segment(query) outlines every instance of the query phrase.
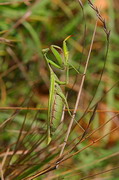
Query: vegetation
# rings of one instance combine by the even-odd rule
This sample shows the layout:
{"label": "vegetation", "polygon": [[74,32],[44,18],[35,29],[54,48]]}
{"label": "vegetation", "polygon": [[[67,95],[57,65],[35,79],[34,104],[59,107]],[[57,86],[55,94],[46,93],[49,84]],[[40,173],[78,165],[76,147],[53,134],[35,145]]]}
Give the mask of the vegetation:
{"label": "vegetation", "polygon": [[[118,117],[119,113],[119,95],[118,90],[119,82],[118,78],[119,68],[119,64],[117,60],[119,56],[118,45],[119,47],[118,26],[118,1],[106,0],[100,1],[80,0],[76,1],[50,0],[13,0],[0,2],[0,91],[1,95],[0,112],[0,173],[1,180],[5,180],[56,179],[70,179],[74,180],[93,179],[117,180],[119,176],[118,170],[119,166],[118,156],[119,158],[119,145],[118,141],[119,135],[119,121]],[[48,104],[49,97],[55,98],[57,92],[58,98],[62,97],[60,101],[62,108],[59,117],[57,122],[47,117],[47,110],[50,117],[53,110],[52,106],[54,100]],[[54,74],[56,84],[58,88],[53,91],[49,90],[49,87],[55,87],[49,73],[48,65]],[[48,49],[47,57],[44,58],[42,51]],[[53,136],[48,138],[48,129]],[[56,108],[60,109],[59,100]],[[62,50],[62,43],[65,43]],[[67,61],[67,52],[69,56]],[[48,57],[51,61],[47,60]]]}

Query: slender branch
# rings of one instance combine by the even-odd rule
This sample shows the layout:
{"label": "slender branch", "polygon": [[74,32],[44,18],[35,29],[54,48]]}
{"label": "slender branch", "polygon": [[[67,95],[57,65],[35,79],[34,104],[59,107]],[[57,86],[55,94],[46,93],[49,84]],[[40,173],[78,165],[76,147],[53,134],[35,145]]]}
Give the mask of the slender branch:
{"label": "slender branch", "polygon": [[87,176],[83,178],[80,179],[83,180],[88,178],[93,177],[94,177],[98,175],[103,174],[109,172],[113,170],[115,170],[119,168],[119,166],[113,168],[103,171],[102,171],[98,173]]}
{"label": "slender branch", "polygon": [[67,141],[69,137],[73,123],[75,118],[76,112],[78,108],[79,103],[81,95],[84,82],[86,75],[87,68],[89,63],[90,56],[93,44],[96,31],[97,25],[97,21],[96,23],[93,34],[91,43],[87,59],[84,71],[81,82],[79,89],[79,90],[76,102],[74,110],[71,121],[70,122],[67,132],[63,145],[60,153],[60,157],[61,157],[64,151],[65,147],[67,143]]}
{"label": "slender branch", "polygon": [[[0,107],[0,110],[27,110],[40,111],[38,110],[43,111],[47,111],[48,108],[42,108],[28,107]],[[95,111],[98,113],[106,113],[110,112],[117,113],[119,112],[119,110],[106,110],[108,109],[104,110],[98,109]],[[80,111],[80,112],[84,110],[82,109],[78,109],[76,110],[77,112]],[[68,111],[67,107],[66,109],[65,107],[64,111]],[[93,112],[93,110],[88,110],[88,112]],[[74,109],[69,109],[70,111],[74,111]]]}

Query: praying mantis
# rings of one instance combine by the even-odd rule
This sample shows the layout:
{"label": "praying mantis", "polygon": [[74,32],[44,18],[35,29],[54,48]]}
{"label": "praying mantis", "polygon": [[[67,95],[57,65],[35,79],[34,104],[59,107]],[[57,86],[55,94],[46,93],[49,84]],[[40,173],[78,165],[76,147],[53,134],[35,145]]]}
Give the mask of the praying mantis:
{"label": "praying mantis", "polygon": [[[60,47],[55,45],[51,45],[50,49],[48,48],[42,50],[43,55],[49,70],[50,74],[50,87],[49,94],[48,107],[48,111],[47,130],[47,143],[48,145],[51,141],[52,137],[53,126],[54,122],[60,122],[62,115],[64,105],[67,107],[69,115],[71,116],[71,115],[67,101],[67,100],[60,86],[68,84],[69,80],[69,72],[70,66],[74,68],[77,71],[69,62],[69,54],[66,42],[71,36],[68,36],[63,42],[63,46],[61,49]],[[64,82],[59,80],[55,72],[53,71],[52,66],[59,69],[64,70],[65,74],[66,77]],[[50,50],[51,48],[51,51],[55,57],[56,61],[55,62],[51,60],[47,57],[47,55]],[[63,52],[63,56],[57,51],[59,50]]]}

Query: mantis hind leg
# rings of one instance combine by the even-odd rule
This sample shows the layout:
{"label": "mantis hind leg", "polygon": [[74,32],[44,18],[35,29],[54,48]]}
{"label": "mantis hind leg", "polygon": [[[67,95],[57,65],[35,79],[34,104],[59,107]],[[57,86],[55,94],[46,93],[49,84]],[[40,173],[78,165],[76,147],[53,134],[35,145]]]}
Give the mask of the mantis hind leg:
{"label": "mantis hind leg", "polygon": [[47,143],[48,145],[51,141],[51,133],[49,128],[47,131]]}

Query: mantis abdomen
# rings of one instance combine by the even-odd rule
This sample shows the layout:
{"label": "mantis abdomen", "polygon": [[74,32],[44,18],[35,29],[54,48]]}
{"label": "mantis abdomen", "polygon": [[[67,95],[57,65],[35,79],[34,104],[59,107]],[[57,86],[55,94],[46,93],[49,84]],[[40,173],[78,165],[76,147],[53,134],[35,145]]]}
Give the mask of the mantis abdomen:
{"label": "mantis abdomen", "polygon": [[60,94],[62,91],[60,87],[57,83],[54,83],[54,94],[53,92],[51,99],[52,97],[52,102],[50,98],[49,100],[48,117],[48,142],[48,145],[51,140],[52,135],[54,131],[55,129],[56,131],[56,129],[60,123],[62,115],[64,104],[63,100]]}
{"label": "mantis abdomen", "polygon": [[58,93],[58,89],[56,87],[55,91],[57,91],[55,93],[53,105],[52,112],[52,118],[51,116],[52,121],[51,124],[52,122],[54,127],[58,126],[58,125],[60,122],[62,115],[64,103],[61,97]]}

